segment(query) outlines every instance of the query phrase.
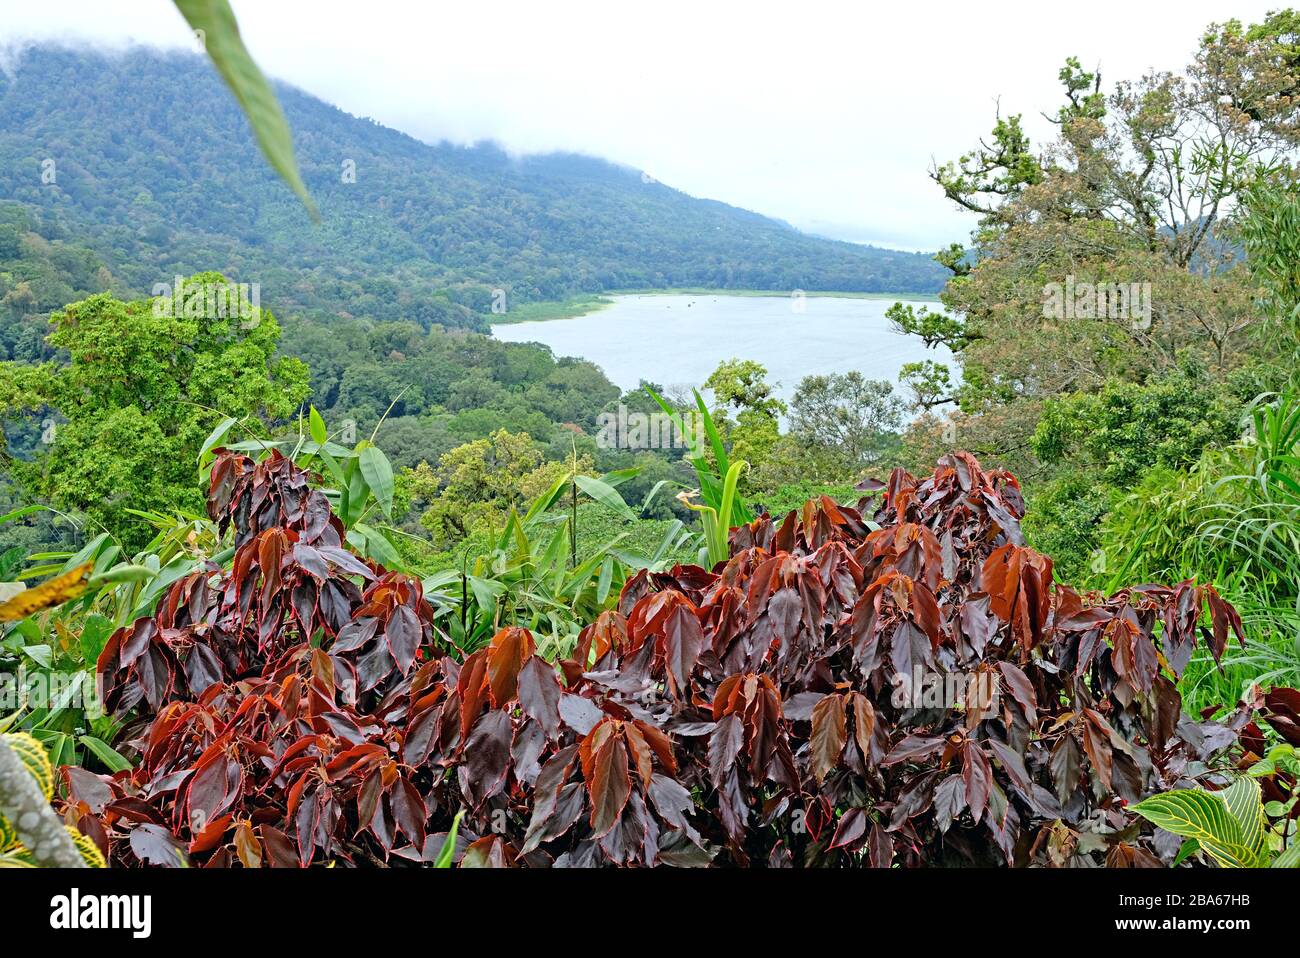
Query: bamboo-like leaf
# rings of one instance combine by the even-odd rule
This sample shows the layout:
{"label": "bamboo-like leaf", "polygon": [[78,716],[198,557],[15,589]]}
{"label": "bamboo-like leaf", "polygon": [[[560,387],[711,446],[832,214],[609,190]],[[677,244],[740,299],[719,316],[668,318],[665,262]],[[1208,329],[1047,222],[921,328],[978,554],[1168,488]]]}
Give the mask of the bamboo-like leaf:
{"label": "bamboo-like leaf", "polygon": [[562,496],[569,483],[569,475],[565,474],[558,479],[545,493],[534,501],[524,517],[524,523],[528,523],[536,517],[544,513],[552,507]]}
{"label": "bamboo-like leaf", "polygon": [[603,606],[609,595],[612,582],[614,567],[614,560],[612,556],[605,556],[602,562],[596,592],[596,598],[598,603]]}
{"label": "bamboo-like leaf", "polygon": [[48,507],[41,505],[29,505],[12,511],[0,516],[0,524],[10,521],[14,521],[18,519],[37,512],[44,511],[48,511]]}
{"label": "bamboo-like leaf", "polygon": [[391,517],[395,484],[393,470],[387,457],[377,446],[367,445],[360,451],[359,462],[361,473],[370,489],[386,515]]}
{"label": "bamboo-like leaf", "polygon": [[404,568],[405,564],[393,546],[381,531],[362,523],[356,523],[348,534],[350,540],[354,532],[364,537],[364,547],[362,551],[368,556],[376,560],[390,570],[400,570]]}
{"label": "bamboo-like leaf", "polygon": [[639,475],[641,471],[640,467],[633,466],[627,468],[609,471],[601,476],[602,480],[611,487],[616,487],[634,478]]}
{"label": "bamboo-like leaf", "polygon": [[289,127],[271,86],[246,49],[239,31],[238,24],[228,0],[174,0],[176,6],[202,42],[215,67],[232,92],[247,118],[267,161],[300,198],[313,220],[319,221],[319,213],[299,173]]}
{"label": "bamboo-like leaf", "polygon": [[328,431],[323,418],[314,405],[311,405],[309,409],[309,431],[312,438],[318,445],[323,446],[328,442]]}
{"label": "bamboo-like leaf", "polygon": [[479,607],[488,611],[495,607],[497,597],[506,591],[505,584],[476,576],[467,576],[468,584]]}
{"label": "bamboo-like leaf", "polygon": [[701,417],[720,472],[725,475],[730,466],[729,459],[719,430],[704,401],[702,396],[698,390],[692,390],[697,404],[698,413]]}
{"label": "bamboo-like leaf", "polygon": [[224,438],[237,421],[234,417],[227,417],[218,424],[204,441],[198,457],[198,465],[201,472],[203,468],[212,458],[212,451]]}
{"label": "bamboo-like leaf", "polygon": [[585,493],[592,498],[616,512],[621,517],[629,521],[635,521],[636,517],[623,499],[613,487],[596,478],[582,475],[574,475],[573,478],[578,487]]}
{"label": "bamboo-like leaf", "polygon": [[644,515],[653,501],[664,487],[672,484],[672,480],[658,480],[646,495],[643,500],[638,510],[639,514]]}
{"label": "bamboo-like leaf", "polygon": [[104,741],[94,736],[83,734],[80,738],[81,743],[102,762],[112,772],[126,771],[132,768],[130,762]]}

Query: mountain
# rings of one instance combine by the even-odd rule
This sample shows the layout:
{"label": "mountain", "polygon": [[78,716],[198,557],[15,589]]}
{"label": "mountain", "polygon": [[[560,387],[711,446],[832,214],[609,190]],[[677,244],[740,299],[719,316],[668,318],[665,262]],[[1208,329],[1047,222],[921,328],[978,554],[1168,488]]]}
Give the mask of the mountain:
{"label": "mountain", "polygon": [[215,268],[238,282],[258,283],[265,302],[310,317],[351,316],[483,329],[497,290],[504,290],[506,305],[616,289],[684,287],[930,292],[940,290],[946,273],[927,256],[810,237],[779,221],[715,201],[698,199],[603,160],[567,153],[514,158],[495,146],[430,145],[368,119],[357,118],[291,86],[277,85],[305,179],[322,212],[317,226],[260,157],[243,116],[208,63],[196,55],[139,49],[112,55],[42,45],[26,51],[8,75],[0,75],[0,198],[21,205],[40,237],[90,249],[102,260],[118,293],[144,294],[177,275]]}

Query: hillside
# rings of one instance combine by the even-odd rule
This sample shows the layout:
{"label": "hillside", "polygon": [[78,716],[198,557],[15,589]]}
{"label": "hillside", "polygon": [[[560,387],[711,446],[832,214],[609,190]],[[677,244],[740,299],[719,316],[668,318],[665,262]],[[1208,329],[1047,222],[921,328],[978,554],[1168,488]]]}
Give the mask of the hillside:
{"label": "hillside", "polygon": [[[287,311],[481,327],[496,288],[506,290],[507,303],[554,299],[611,289],[680,286],[735,288],[933,292],[941,287],[944,271],[923,254],[902,253],[806,236],[786,224],[713,201],[697,199],[605,161],[565,153],[514,159],[495,146],[430,145],[366,119],[356,118],[290,86],[279,86],[306,181],[320,207],[324,221],[316,227],[259,156],[233,100],[206,62],[196,56],[139,50],[116,56],[39,46],[24,53],[11,78],[0,75],[0,196],[39,209],[48,231],[93,249],[111,270],[117,288],[141,294],[179,274],[214,268],[241,282],[260,282],[263,295]],[[344,161],[354,161],[355,182],[345,182]]]}

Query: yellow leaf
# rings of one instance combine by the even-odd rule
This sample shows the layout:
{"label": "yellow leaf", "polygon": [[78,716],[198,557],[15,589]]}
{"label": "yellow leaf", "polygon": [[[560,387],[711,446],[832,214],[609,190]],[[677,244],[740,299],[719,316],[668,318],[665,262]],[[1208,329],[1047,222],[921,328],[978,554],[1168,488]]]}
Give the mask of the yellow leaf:
{"label": "yellow leaf", "polygon": [[57,606],[76,598],[86,591],[93,568],[93,562],[88,562],[68,572],[50,579],[33,588],[25,590],[0,605],[0,622],[21,620],[39,611]]}

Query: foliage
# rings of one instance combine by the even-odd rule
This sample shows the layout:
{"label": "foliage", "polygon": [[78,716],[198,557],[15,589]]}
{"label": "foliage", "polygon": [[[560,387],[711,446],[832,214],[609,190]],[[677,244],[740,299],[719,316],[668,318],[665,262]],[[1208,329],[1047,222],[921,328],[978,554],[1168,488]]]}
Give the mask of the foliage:
{"label": "foliage", "polygon": [[285,324],[282,351],[309,364],[313,403],[338,434],[347,423],[360,435],[373,435],[399,472],[416,468],[424,461],[436,466],[442,456],[467,443],[484,440],[501,431],[528,434],[545,450],[546,459],[566,459],[577,430],[593,433],[601,410],[618,396],[618,390],[593,363],[569,358],[556,359],[544,345],[506,343],[488,337],[449,333],[437,325],[425,330],[413,322],[372,324],[338,319],[326,324],[291,317]]}
{"label": "foliage", "polygon": [[1240,440],[1243,424],[1271,392],[1294,390],[1297,221],[1295,157],[1297,146],[1295,12],[1286,9],[1248,27],[1235,20],[1209,26],[1185,69],[1104,85],[1072,57],[1059,74],[1064,94],[1053,137],[1035,148],[1014,116],[998,115],[993,136],[958,161],[937,167],[931,174],[951,201],[982,216],[968,249],[952,248],[937,256],[953,274],[941,297],[944,313],[897,304],[889,313],[896,328],[953,350],[961,379],[931,361],[907,370],[905,381],[925,409],[955,404],[960,411],[918,418],[904,439],[905,461],[914,462],[955,443],[1027,478],[1030,542],[1056,557],[1058,574],[1074,583],[1114,589],[1124,582],[1193,580],[1212,584],[1241,610],[1248,647],[1219,661],[1196,655],[1180,683],[1193,706],[1236,702],[1256,682],[1300,682],[1300,611],[1295,592],[1295,515],[1286,503],[1285,460],[1251,480],[1257,461],[1252,439]]}
{"label": "foliage", "polygon": [[60,234],[39,211],[27,209],[15,204],[0,204],[0,359],[36,363],[54,358],[54,352],[45,341],[48,330],[47,315],[67,304],[107,290],[113,279],[94,252]]}
{"label": "foliage", "polygon": [[[1262,386],[1254,374],[1243,373],[1222,379],[1211,378],[1203,367],[1189,364],[1140,384],[1112,380],[1097,392],[1077,393],[1046,400],[1030,443],[1036,459],[1047,468],[1030,493],[1026,530],[1032,541],[1056,557],[1059,573],[1072,582],[1086,582],[1090,567],[1102,563],[1094,572],[1105,572],[1103,554],[1131,554],[1140,534],[1167,541],[1173,548],[1185,548],[1189,529],[1163,513],[1168,523],[1156,525],[1148,500],[1165,500],[1182,485],[1178,471],[1190,469],[1205,453],[1239,438],[1244,409]],[[1153,542],[1141,550],[1152,571],[1133,571],[1154,581],[1183,574],[1160,565],[1161,543]],[[1118,549],[1106,549],[1102,542],[1105,522],[1124,526],[1126,515],[1142,532],[1129,527],[1119,535]],[[1118,502],[1116,520],[1105,519]]]}
{"label": "foliage", "polygon": [[[1296,61],[1285,53],[1285,29],[1270,18],[1270,26],[1212,25],[1183,73],[1156,72],[1103,89],[1100,76],[1084,71],[1073,57],[1059,74],[1066,100],[1056,115],[1058,134],[1038,150],[1030,145],[1016,117],[998,117],[992,138],[954,163],[939,166],[931,174],[951,201],[982,216],[970,250],[943,256],[955,273],[941,296],[946,315],[899,305],[890,311],[896,327],[952,349],[961,367],[960,386],[949,391],[936,364],[912,371],[919,399],[927,403],[958,402],[967,416],[989,419],[981,453],[1027,474],[1037,465],[1025,452],[1042,400],[1073,395],[1085,403],[1100,392],[1142,387],[1192,361],[1218,381],[1244,365],[1288,366],[1292,337],[1272,336],[1256,291],[1275,280],[1284,287],[1288,240],[1279,244],[1268,233],[1289,223],[1283,205],[1266,199],[1259,183],[1266,170],[1289,170],[1297,143],[1294,109],[1285,93],[1296,86]],[[1138,294],[1126,308],[1097,308],[1096,291],[1116,284]],[[1206,425],[1192,430],[1191,446],[1214,438],[1223,422],[1222,410],[1209,410]],[[1258,229],[1230,212],[1241,199],[1241,209],[1268,208]],[[1240,241],[1254,263],[1242,263]],[[1121,396],[1101,399],[1100,412]],[[1262,252],[1272,242],[1277,256]]]}
{"label": "foliage", "polygon": [[829,484],[812,481],[801,481],[780,486],[762,494],[757,505],[760,511],[766,511],[773,515],[784,515],[801,507],[804,502],[827,496],[836,501],[846,503],[857,503],[863,493],[851,484]]}
{"label": "foliage", "polygon": [[[137,49],[120,56],[39,46],[24,52],[12,75],[0,75],[0,194],[56,217],[62,229],[96,252],[126,287],[140,294],[175,275],[218,265],[243,282],[257,281],[283,310],[330,322],[337,317],[411,321],[485,331],[499,309],[623,289],[679,287],[936,292],[944,274],[929,256],[810,237],[778,221],[643,180],[640,171],[569,153],[519,158],[494,145],[432,145],[336,108],[299,90],[281,85],[276,92],[293,134],[301,176],[323,214],[319,226],[308,221],[295,199],[266,169],[242,112],[217,75],[199,57]],[[48,156],[50,143],[75,143],[76,162],[59,157],[57,182],[42,184],[38,158]]]}
{"label": "foliage", "polygon": [[747,464],[743,459],[731,463],[723,479],[721,497],[717,507],[691,502],[688,494],[682,494],[683,502],[690,508],[700,514],[703,527],[704,546],[702,553],[710,568],[726,561],[729,556],[729,526],[723,517],[731,515],[737,496],[737,489],[740,477]]}
{"label": "foliage", "polygon": [[444,549],[477,532],[500,527],[511,510],[523,508],[548,490],[563,475],[593,473],[593,462],[586,456],[569,464],[544,460],[542,451],[526,433],[511,434],[502,428],[488,437],[459,446],[443,455],[435,468],[424,462],[402,475],[405,494],[422,507],[418,522],[430,536],[434,549]]}
{"label": "foliage", "polygon": [[[1300,742],[1300,694],[1294,689],[1277,689],[1263,697],[1262,712],[1266,721],[1285,741],[1275,745],[1222,790],[1180,789],[1154,795],[1134,806],[1133,811],[1163,829],[1186,839],[1178,858],[1203,852],[1221,867],[1236,868],[1263,867],[1300,867],[1300,844],[1296,839],[1296,820],[1300,813],[1300,763],[1297,759],[1296,744]],[[1251,737],[1262,742],[1257,729],[1251,728]]]}
{"label": "foliage", "polygon": [[1248,268],[1264,295],[1264,303],[1269,315],[1284,333],[1296,336],[1300,329],[1300,275],[1297,271],[1297,263],[1300,259],[1300,204],[1300,196],[1281,172],[1260,176],[1243,191],[1241,207],[1237,217],[1238,235],[1245,250]]}
{"label": "foliage", "polygon": [[1103,561],[1094,582],[1109,586],[1126,579],[1194,578],[1213,583],[1240,609],[1247,633],[1247,648],[1226,658],[1222,672],[1203,659],[1193,662],[1184,685],[1196,703],[1233,702],[1254,682],[1292,684],[1300,683],[1300,598],[1297,594],[1296,531],[1299,518],[1295,498],[1297,425],[1300,421],[1294,394],[1289,390],[1278,396],[1266,396],[1251,408],[1246,436],[1224,449],[1209,449],[1186,473],[1159,466],[1148,471],[1131,492],[1121,497],[1100,526],[1099,547]]}
{"label": "foliage", "polygon": [[244,46],[236,20],[227,0],[174,0],[177,8],[191,26],[247,117],[268,162],[300,198],[316,220],[320,218],[303,182],[294,159],[292,140],[289,129],[270,85]]}
{"label": "foliage", "polygon": [[[1206,642],[1221,656],[1236,615],[1208,586],[1143,587],[1087,598],[1052,582],[1050,560],[1020,545],[1016,480],[958,454],[921,482],[898,470],[885,487],[873,530],[859,513],[823,498],[777,522],[766,516],[733,531],[729,560],[715,572],[689,566],[636,574],[623,585],[617,609],[597,615],[556,669],[540,657],[531,631],[507,624],[461,663],[439,656],[444,645],[414,584],[377,568],[319,569],[326,584],[345,574],[411,602],[351,599],[321,621],[318,599],[294,603],[312,556],[299,548],[308,529],[327,539],[338,527],[294,470],[222,456],[213,468],[213,513],[249,548],[282,536],[292,542],[269,577],[246,565],[174,586],[160,616],[124,629],[102,663],[113,689],[141,683],[140,662],[156,653],[186,667],[205,646],[229,656],[261,656],[244,670],[212,675],[202,691],[166,660],[171,699],[147,705],[154,718],[138,740],[143,763],[135,771],[70,777],[65,812],[105,839],[115,862],[297,865],[429,862],[443,858],[454,821],[461,865],[994,863],[1139,864],[1173,858],[1178,850],[1132,826],[1123,806],[1155,791],[1194,784],[1252,718],[1248,705],[1219,722],[1182,720],[1172,677],[1192,653],[1206,608]],[[900,683],[914,668],[964,679],[990,675],[990,696],[952,701],[898,698]],[[245,616],[244,630],[219,625],[227,614]]]}
{"label": "foliage", "polygon": [[[20,592],[0,609],[0,620],[18,618],[0,638],[0,691],[17,698],[15,711],[0,717],[0,728],[21,729],[38,739],[58,764],[74,764],[118,770],[129,764],[112,746],[121,725],[101,709],[95,684],[94,664],[113,630],[149,612],[165,587],[200,564],[200,554],[216,544],[204,521],[155,517],[159,532],[138,556],[127,558],[106,533],[94,537],[76,552],[51,552],[30,557],[34,563],[18,573],[24,580],[50,575],[41,585]],[[6,614],[11,606],[21,604],[13,616]]]}
{"label": "foliage", "polygon": [[[712,392],[715,404],[712,416],[718,431],[729,446],[731,455],[737,458],[756,461],[767,458],[778,439],[781,418],[787,410],[786,404],[773,395],[773,388],[766,380],[767,368],[752,360],[731,359],[720,363],[703,384],[703,388]],[[727,417],[734,412],[734,423]]]}
{"label": "foliage", "polygon": [[143,700],[155,711],[175,696],[195,695],[214,683],[257,672],[320,634],[334,637],[359,614],[359,623],[338,646],[338,680],[355,694],[366,692],[395,670],[409,671],[417,646],[430,640],[432,616],[422,602],[420,584],[398,573],[379,574],[344,548],[345,526],[332,512],[325,494],[312,486],[307,475],[276,450],[260,463],[222,450],[211,468],[208,509],[220,532],[235,528],[235,550],[229,570],[210,562],[176,581],[166,592],[155,618],[141,618],[113,632],[98,660],[103,706],[115,714],[125,714]]}
{"label": "foliage", "polygon": [[[1079,587],[1084,586],[1097,571],[1104,571],[1105,552],[1100,546],[1100,527],[1112,508],[1116,494],[1113,488],[1097,481],[1093,475],[1081,470],[1066,472],[1049,481],[1035,484],[1027,497],[1027,511],[1023,525],[1027,541],[1036,549],[1054,557],[1054,571],[1060,580]],[[1167,577],[1156,576],[1143,581],[1167,581]],[[1103,570],[1095,568],[1099,562],[1103,564]]]}
{"label": "foliage", "polygon": [[[694,538],[677,519],[663,524],[657,540],[643,541],[643,548],[632,547],[629,523],[635,523],[633,513],[616,489],[629,477],[611,473],[599,478],[578,473],[575,467],[561,476],[521,514],[514,507],[492,538],[470,540],[455,566],[425,579],[426,588],[455,646],[464,653],[482,647],[502,625],[525,627],[542,636],[542,649],[549,659],[574,647],[582,626],[613,605],[625,581],[638,569],[660,569]],[[583,506],[597,505],[623,521],[620,528],[601,527],[610,535],[589,528],[593,513]]]}
{"label": "foliage", "polygon": [[[694,390],[696,409],[691,412],[703,426],[707,444],[698,436],[696,430],[687,428],[683,413],[675,409],[647,384],[643,384],[645,391],[673,421],[680,435],[685,436],[689,444],[689,451],[686,458],[695,471],[698,487],[694,492],[700,496],[703,505],[720,517],[721,525],[727,528],[750,521],[752,513],[743,496],[735,493],[726,498],[725,487],[733,464],[723,439],[722,430],[710,412],[699,392]],[[727,498],[727,512],[723,512],[724,499]],[[693,498],[693,494],[687,493],[686,500]]]}
{"label": "foliage", "polygon": [[904,423],[904,405],[893,393],[893,387],[886,381],[865,379],[860,372],[852,371],[847,373],[805,377],[800,383],[790,406],[790,431],[807,446],[839,461],[840,475],[856,477],[864,470],[877,464],[897,446],[897,435]]}
{"label": "foliage", "polygon": [[1186,468],[1196,461],[1207,447],[1232,441],[1240,436],[1242,409],[1262,388],[1249,376],[1235,382],[1211,380],[1204,369],[1192,366],[1171,371],[1145,384],[1111,381],[1097,392],[1072,394],[1046,401],[1033,438],[1034,454],[1047,465],[1067,465],[1071,472],[1088,474],[1107,485],[1128,488],[1145,469],[1155,465]]}
{"label": "foliage", "polygon": [[0,387],[0,412],[56,410],[60,421],[49,429],[51,441],[30,463],[11,462],[15,474],[30,493],[60,507],[84,513],[96,527],[114,532],[130,551],[140,547],[150,538],[148,524],[127,510],[167,512],[178,507],[197,513],[191,471],[205,437],[219,420],[218,407],[233,417],[280,419],[290,416],[307,394],[306,370],[298,360],[275,356],[280,328],[270,313],[251,306],[247,318],[232,311],[210,314],[204,291],[227,284],[219,273],[203,273],[190,278],[178,306],[163,298],[123,302],[103,293],[73,304],[54,315],[50,344],[69,353],[69,365],[4,365],[5,378],[13,390]]}

